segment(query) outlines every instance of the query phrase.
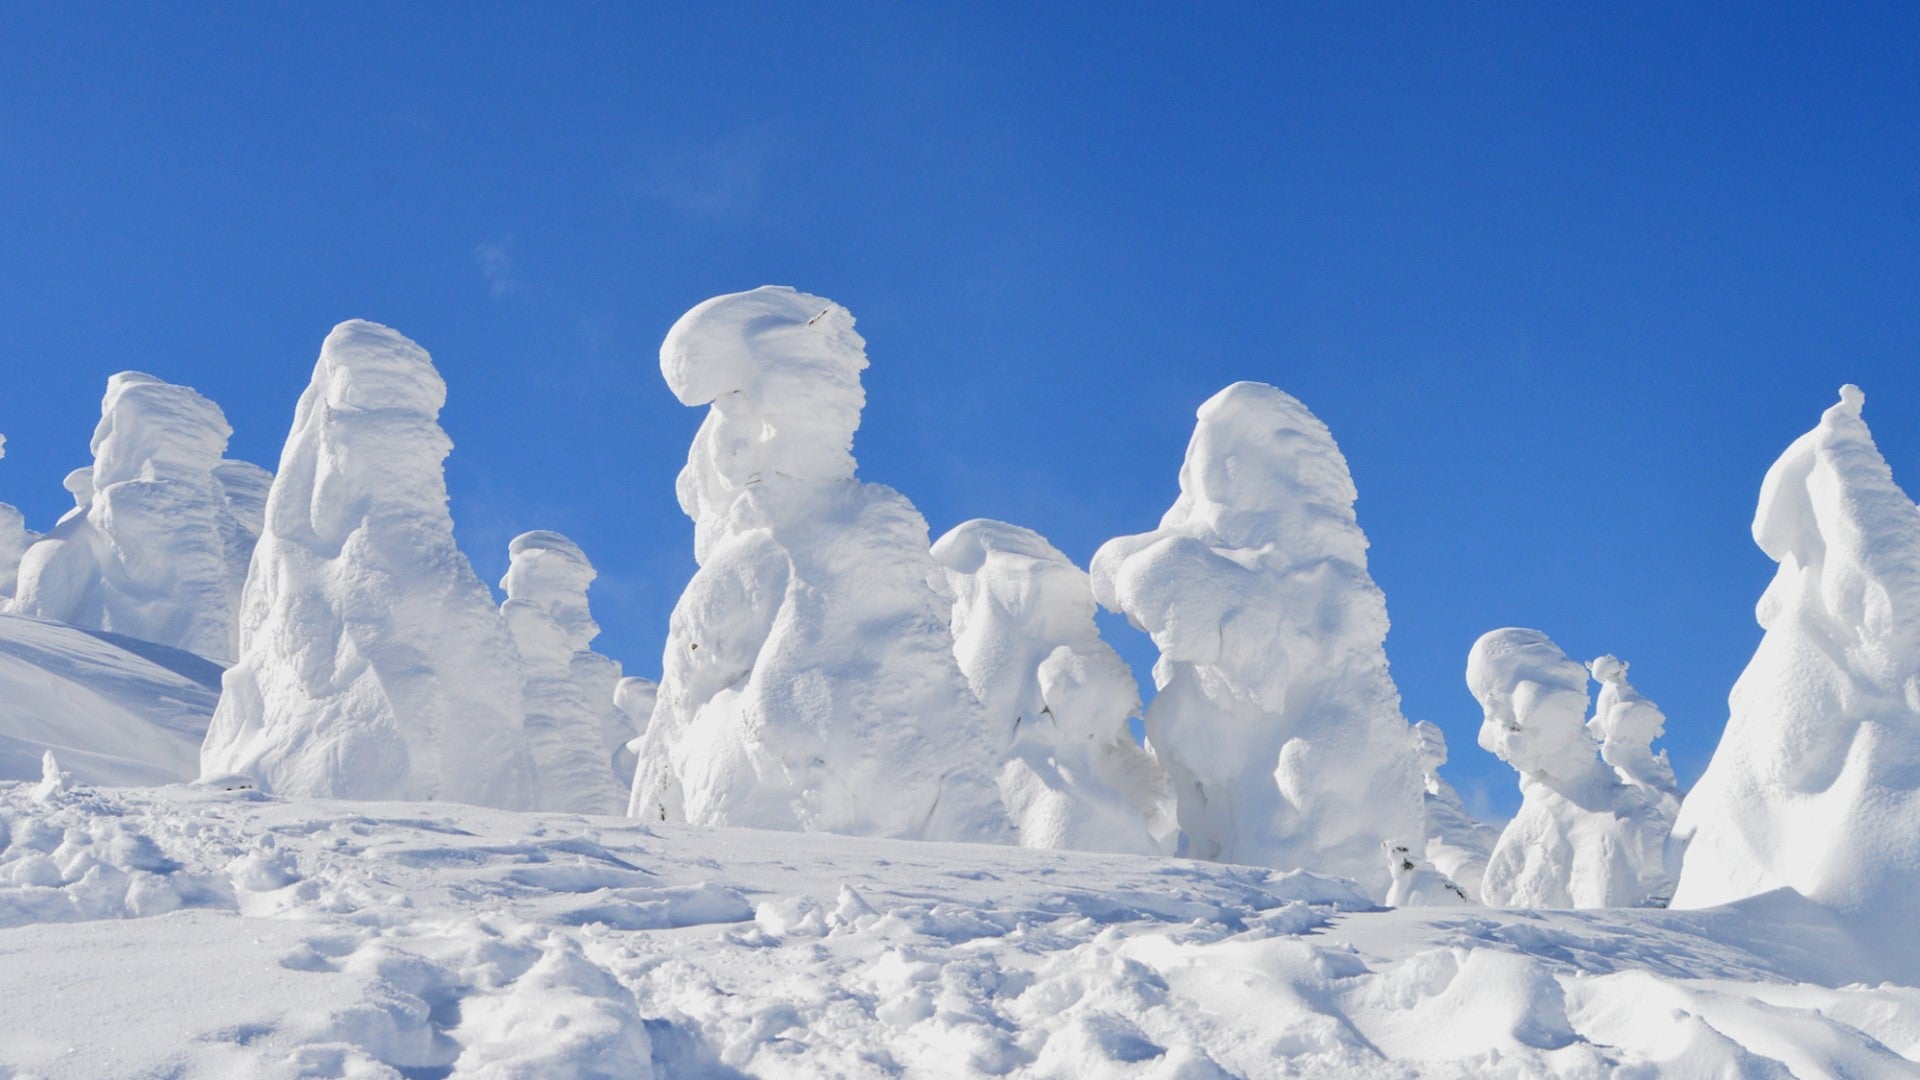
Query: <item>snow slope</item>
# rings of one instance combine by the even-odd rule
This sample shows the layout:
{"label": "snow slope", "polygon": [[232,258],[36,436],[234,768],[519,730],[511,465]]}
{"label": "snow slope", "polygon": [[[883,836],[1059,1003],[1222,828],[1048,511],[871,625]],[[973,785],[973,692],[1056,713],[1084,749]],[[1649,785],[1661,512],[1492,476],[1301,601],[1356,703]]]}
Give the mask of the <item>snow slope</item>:
{"label": "snow slope", "polygon": [[197,788],[70,790],[39,801],[26,783],[0,786],[0,1070],[58,1079],[108,1076],[599,1077],[1788,1077],[1920,1076],[1920,990],[1890,982],[1822,909],[1780,893],[1711,911],[1533,912],[1372,908],[1350,884],[1312,875],[1180,860],[695,827],[553,813],[525,815],[451,804],[333,803]]}
{"label": "snow slope", "polygon": [[1756,610],[1766,634],[1730,694],[1731,718],[1705,774],[1683,803],[1675,833],[1685,855],[1673,904],[1684,907],[1711,905],[1788,885],[1863,925],[1920,977],[1920,753],[1920,510],[1896,484],[1862,417],[1863,393],[1848,385],[1814,430],[1798,438],[1766,473],[1753,525],[1754,541],[1780,565]]}
{"label": "snow slope", "polygon": [[221,668],[192,654],[99,631],[81,629],[18,616],[0,615],[0,779],[23,780],[40,777],[42,754],[50,748],[77,781],[90,784],[139,785],[185,780],[197,776],[199,747],[219,696]]}

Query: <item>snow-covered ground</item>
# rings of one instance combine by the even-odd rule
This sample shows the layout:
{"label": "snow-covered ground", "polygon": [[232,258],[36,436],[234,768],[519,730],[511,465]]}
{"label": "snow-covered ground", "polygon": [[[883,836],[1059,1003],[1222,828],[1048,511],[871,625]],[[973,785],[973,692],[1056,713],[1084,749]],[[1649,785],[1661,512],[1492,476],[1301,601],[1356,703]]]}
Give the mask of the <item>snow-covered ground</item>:
{"label": "snow-covered ground", "polygon": [[285,800],[210,787],[98,789],[0,783],[0,1075],[293,1077],[846,1076],[1920,1076],[1920,989],[1878,982],[1873,950],[1855,945],[1820,910],[1786,892],[1706,911],[1614,910],[1378,909],[1339,879],[1183,860],[755,831],[425,804]]}

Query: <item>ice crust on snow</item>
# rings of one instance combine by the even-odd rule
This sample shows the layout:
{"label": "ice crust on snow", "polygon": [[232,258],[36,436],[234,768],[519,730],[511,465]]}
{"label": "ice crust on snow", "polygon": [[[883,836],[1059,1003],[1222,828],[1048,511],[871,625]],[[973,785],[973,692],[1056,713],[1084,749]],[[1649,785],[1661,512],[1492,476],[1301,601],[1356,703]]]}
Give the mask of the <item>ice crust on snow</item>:
{"label": "ice crust on snow", "polygon": [[[93,465],[70,473],[66,482],[77,506],[22,554],[10,612],[108,631],[182,649],[225,662],[235,656],[240,593],[259,528],[250,507],[264,470],[221,459],[232,431],[218,406],[189,387],[170,384],[140,372],[123,372],[110,377],[92,443]],[[0,549],[8,546],[11,533],[0,521]]]}
{"label": "ice crust on snow", "polygon": [[1355,489],[1345,460],[1326,427],[1298,400],[1269,385],[1241,381],[1204,402],[1180,475],[1180,495],[1155,531],[1111,540],[1093,557],[1092,578],[1096,598],[1150,635],[1161,652],[1154,671],[1159,692],[1145,714],[1145,729],[1169,773],[1181,826],[1195,857],[1338,874],[1359,880],[1378,898],[1391,884],[1382,844],[1404,844],[1418,856],[1425,839],[1421,772],[1382,647],[1388,626],[1384,597],[1366,570],[1367,541],[1354,516]]}
{"label": "ice crust on snow", "polygon": [[622,773],[619,757],[637,731],[616,699],[622,672],[618,663],[590,649],[600,630],[590,613],[586,592],[597,574],[584,552],[569,538],[552,531],[531,531],[514,538],[509,545],[509,567],[500,585],[507,598],[501,608],[519,653],[524,675],[525,728],[535,766],[542,809],[608,814],[623,812],[632,778],[631,768]]}
{"label": "ice crust on snow", "polygon": [[952,627],[958,664],[985,708],[991,737],[1000,751],[999,788],[1024,846],[1149,854],[1171,853],[1177,836],[1164,773],[1152,751],[1135,743],[1128,722],[1140,712],[1139,690],[1129,667],[1101,637],[1094,621],[1096,607],[1087,575],[1036,532],[1001,522],[978,519],[957,526],[933,544],[932,554],[944,567],[953,596]]}
{"label": "ice crust on snow", "polygon": [[1008,841],[1013,832],[993,781],[996,750],[985,715],[958,667],[925,520],[898,491],[855,479],[851,444],[864,400],[859,375],[869,362],[850,313],[830,301],[777,286],[708,299],[680,318],[661,345],[661,372],[679,401],[709,408],[677,483],[680,506],[694,520],[697,571],[672,613],[657,706],[642,742],[629,812],[646,821],[678,821],[934,839]]}
{"label": "ice crust on snow", "polygon": [[1864,394],[1849,384],[1813,430],[1794,441],[1765,475],[1753,524],[1754,541],[1780,566],[1756,607],[1764,637],[1730,694],[1730,719],[1710,765],[1681,808],[1675,839],[1685,850],[1674,906],[1705,907],[1787,886],[1841,914],[1913,973],[1920,973],[1920,938],[1914,931],[1916,885],[1920,885],[1920,511],[1896,483],[1861,416]]}
{"label": "ice crust on snow", "polygon": [[[1670,768],[1661,786],[1638,778],[1658,779],[1666,758],[1652,755],[1648,742],[1664,728],[1664,717],[1625,681],[1626,666],[1609,655],[1593,662],[1595,670],[1606,672],[1604,708],[1587,720],[1589,669],[1567,657],[1543,632],[1523,628],[1505,628],[1482,635],[1469,654],[1466,682],[1485,713],[1478,742],[1519,772],[1523,803],[1491,852],[1479,896],[1491,905],[1518,907],[1622,907],[1664,902],[1673,889],[1665,852],[1677,805]],[[1611,745],[1612,759],[1601,760],[1602,739]],[[1614,761],[1627,763],[1619,773],[1608,766]]]}
{"label": "ice crust on snow", "polygon": [[239,627],[239,659],[229,673],[200,758],[203,773],[245,773],[279,794],[351,798],[440,799],[516,808],[534,804],[534,773],[521,725],[522,689],[518,653],[491,595],[454,543],[443,468],[451,443],[437,423],[446,388],[425,351],[397,332],[370,322],[350,320],[329,333],[296,414],[265,508],[265,525],[247,580]]}

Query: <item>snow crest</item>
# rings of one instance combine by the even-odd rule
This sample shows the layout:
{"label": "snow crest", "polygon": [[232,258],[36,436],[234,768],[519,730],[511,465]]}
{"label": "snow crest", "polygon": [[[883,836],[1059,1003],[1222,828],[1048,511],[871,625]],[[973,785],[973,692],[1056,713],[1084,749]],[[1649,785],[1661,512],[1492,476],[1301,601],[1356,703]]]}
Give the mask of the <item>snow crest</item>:
{"label": "snow crest", "polygon": [[1154,672],[1159,691],[1145,715],[1146,731],[1170,774],[1181,825],[1194,857],[1339,874],[1357,879],[1378,898],[1391,884],[1382,844],[1402,844],[1418,857],[1424,838],[1421,772],[1382,647],[1388,626],[1384,597],[1365,569],[1367,542],[1353,511],[1356,492],[1346,462],[1327,428],[1301,402],[1271,386],[1241,381],[1203,403],[1180,476],[1180,495],[1156,531],[1109,540],[1092,560],[1093,587],[1100,602],[1152,636],[1161,653]]}
{"label": "snow crest", "polygon": [[552,531],[532,531],[516,537],[509,545],[510,566],[500,586],[508,596],[501,609],[520,654],[525,680],[525,727],[537,772],[541,809],[616,815],[624,807],[632,777],[630,770],[622,774],[617,759],[637,730],[615,699],[621,676],[620,664],[590,649],[600,630],[590,613],[586,590],[597,574],[584,552],[567,537]]}
{"label": "snow crest", "polygon": [[443,466],[452,444],[437,423],[446,388],[426,352],[396,331],[369,322],[349,321],[330,332],[297,412],[265,509],[265,527],[248,576],[239,630],[240,659],[229,672],[200,757],[203,775],[245,773],[278,794],[367,799],[441,799],[513,808],[532,805],[535,780],[521,724],[522,689],[518,654],[491,596],[454,543]]}
{"label": "snow crest", "polygon": [[1128,722],[1141,711],[1138,688],[1129,667],[1100,636],[1094,621],[1095,605],[1088,576],[1036,532],[1001,522],[977,519],[960,524],[934,544],[931,552],[945,567],[953,597],[953,632],[958,663],[985,709],[995,745],[1005,748],[998,778],[1002,794],[1025,846],[1147,854],[1169,854],[1177,837],[1164,773],[1152,751],[1135,743]]}
{"label": "snow crest", "polygon": [[1779,567],[1756,609],[1765,636],[1732,690],[1726,731],[1704,775],[1682,806],[1676,835],[1685,852],[1674,906],[1710,906],[1786,886],[1849,917],[1883,950],[1920,972],[1920,939],[1913,934],[1914,894],[1920,879],[1920,510],[1897,485],[1861,414],[1864,395],[1850,384],[1813,430],[1797,439],[1766,473],[1753,526],[1754,540]]}
{"label": "snow crest", "polygon": [[[133,371],[110,377],[92,443],[93,465],[70,473],[66,484],[77,506],[20,556],[11,612],[106,631],[183,649],[224,662],[235,656],[237,607],[259,525],[251,504],[265,474],[258,467],[221,459],[232,431],[218,406],[195,391]],[[17,530],[0,521],[0,576]]]}
{"label": "snow crest", "polygon": [[929,552],[928,525],[907,499],[892,489],[855,480],[851,443],[865,399],[859,375],[869,362],[849,311],[830,301],[785,288],[768,287],[707,300],[681,317],[661,345],[662,375],[683,404],[710,406],[676,486],[681,507],[694,521],[697,570],[671,616],[658,702],[641,745],[629,812],[645,820],[828,831],[912,838],[1005,841],[1014,837],[991,776],[996,760],[986,717],[955,661],[942,571]]}
{"label": "snow crest", "polygon": [[[1622,907],[1664,902],[1673,890],[1665,852],[1678,802],[1664,755],[1654,756],[1648,743],[1664,729],[1664,716],[1625,681],[1626,665],[1610,656],[1594,661],[1595,670],[1605,672],[1602,708],[1588,721],[1588,668],[1572,660],[1540,630],[1505,628],[1482,635],[1469,654],[1466,682],[1485,712],[1478,742],[1519,772],[1523,803],[1491,852],[1480,892],[1485,904],[1516,907]],[[1608,768],[1616,760],[1631,768]]]}

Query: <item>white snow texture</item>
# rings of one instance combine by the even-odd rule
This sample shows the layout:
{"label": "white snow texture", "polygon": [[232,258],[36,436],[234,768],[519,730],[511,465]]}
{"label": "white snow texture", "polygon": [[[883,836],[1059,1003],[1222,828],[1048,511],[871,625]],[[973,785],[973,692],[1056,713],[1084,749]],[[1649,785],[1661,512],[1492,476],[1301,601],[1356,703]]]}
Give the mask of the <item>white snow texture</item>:
{"label": "white snow texture", "polygon": [[1384,597],[1365,569],[1367,542],[1354,514],[1355,489],[1346,462],[1327,428],[1300,402],[1272,386],[1241,381],[1204,402],[1180,475],[1180,495],[1156,531],[1110,540],[1093,558],[1095,597],[1151,636],[1161,652],[1154,671],[1159,691],[1144,716],[1147,735],[1169,773],[1181,827],[1194,857],[1284,868],[1304,867],[1354,878],[1380,898],[1391,884],[1382,845],[1401,845],[1420,857],[1426,833],[1421,770],[1382,647],[1388,626]]}
{"label": "white snow texture", "polygon": [[864,402],[859,375],[868,362],[851,314],[833,302],[785,288],[767,287],[708,299],[673,326],[661,347],[661,372],[680,402],[710,407],[676,485],[680,506],[694,520],[697,571],[672,613],[657,706],[642,742],[629,812],[642,819],[933,839],[1009,842],[1014,835],[993,780],[997,751],[984,712],[958,668],[925,520],[898,491],[855,479],[851,443]]}
{"label": "white snow texture", "polygon": [[510,566],[500,585],[507,597],[501,609],[520,655],[525,681],[525,727],[536,769],[541,809],[611,814],[624,810],[632,777],[631,769],[622,772],[619,758],[638,730],[615,700],[622,673],[618,663],[590,650],[600,628],[590,614],[586,591],[597,574],[583,551],[567,537],[551,531],[532,531],[516,537],[509,545]]}
{"label": "white snow texture", "polygon": [[[1648,743],[1664,729],[1664,716],[1625,681],[1626,665],[1610,656],[1594,661],[1594,670],[1604,673],[1602,708],[1587,721],[1589,670],[1566,656],[1545,634],[1531,629],[1507,628],[1483,634],[1470,651],[1466,680],[1484,712],[1479,744],[1516,768],[1520,775],[1523,805],[1499,837],[1485,870],[1479,898],[1490,905],[1518,907],[1622,907],[1664,902],[1673,890],[1665,851],[1678,803],[1664,755],[1653,756]],[[1625,763],[1620,772],[1608,766],[1616,761]]]}
{"label": "white snow texture", "polygon": [[[20,556],[10,612],[107,631],[182,649],[225,662],[236,654],[235,616],[259,524],[258,496],[266,474],[259,467],[221,459],[232,431],[218,406],[191,388],[169,384],[140,372],[123,372],[110,377],[92,442],[93,466],[70,473],[67,482],[77,506]],[[0,579],[10,578],[6,566],[22,532],[13,514],[0,515]]]}
{"label": "white snow texture", "polygon": [[1024,846],[1149,854],[1170,853],[1177,836],[1164,774],[1152,752],[1135,743],[1128,722],[1140,712],[1139,690],[1129,667],[1101,638],[1094,622],[1095,604],[1087,575],[1037,533],[1008,523],[977,519],[960,524],[933,545],[932,554],[944,565],[954,598],[952,627],[958,663],[985,709],[994,746],[1001,748],[999,788]]}
{"label": "white snow texture", "polygon": [[1756,608],[1765,635],[1731,692],[1729,724],[1708,768],[1683,805],[1675,833],[1684,855],[1674,907],[1705,907],[1787,886],[1841,914],[1911,973],[1920,974],[1920,934],[1915,933],[1916,892],[1920,887],[1920,510],[1896,484],[1861,415],[1864,394],[1849,384],[1813,430],[1797,439],[1766,473],[1753,525],[1754,540],[1780,566]]}
{"label": "white snow texture", "polygon": [[491,595],[454,544],[442,465],[452,445],[436,421],[445,400],[445,385],[424,349],[388,327],[350,320],[329,333],[296,414],[266,505],[265,526],[247,580],[239,628],[239,660],[229,672],[200,758],[204,774],[246,774],[279,795],[353,798],[442,799],[511,808],[532,806],[536,780],[523,730],[519,656]]}

